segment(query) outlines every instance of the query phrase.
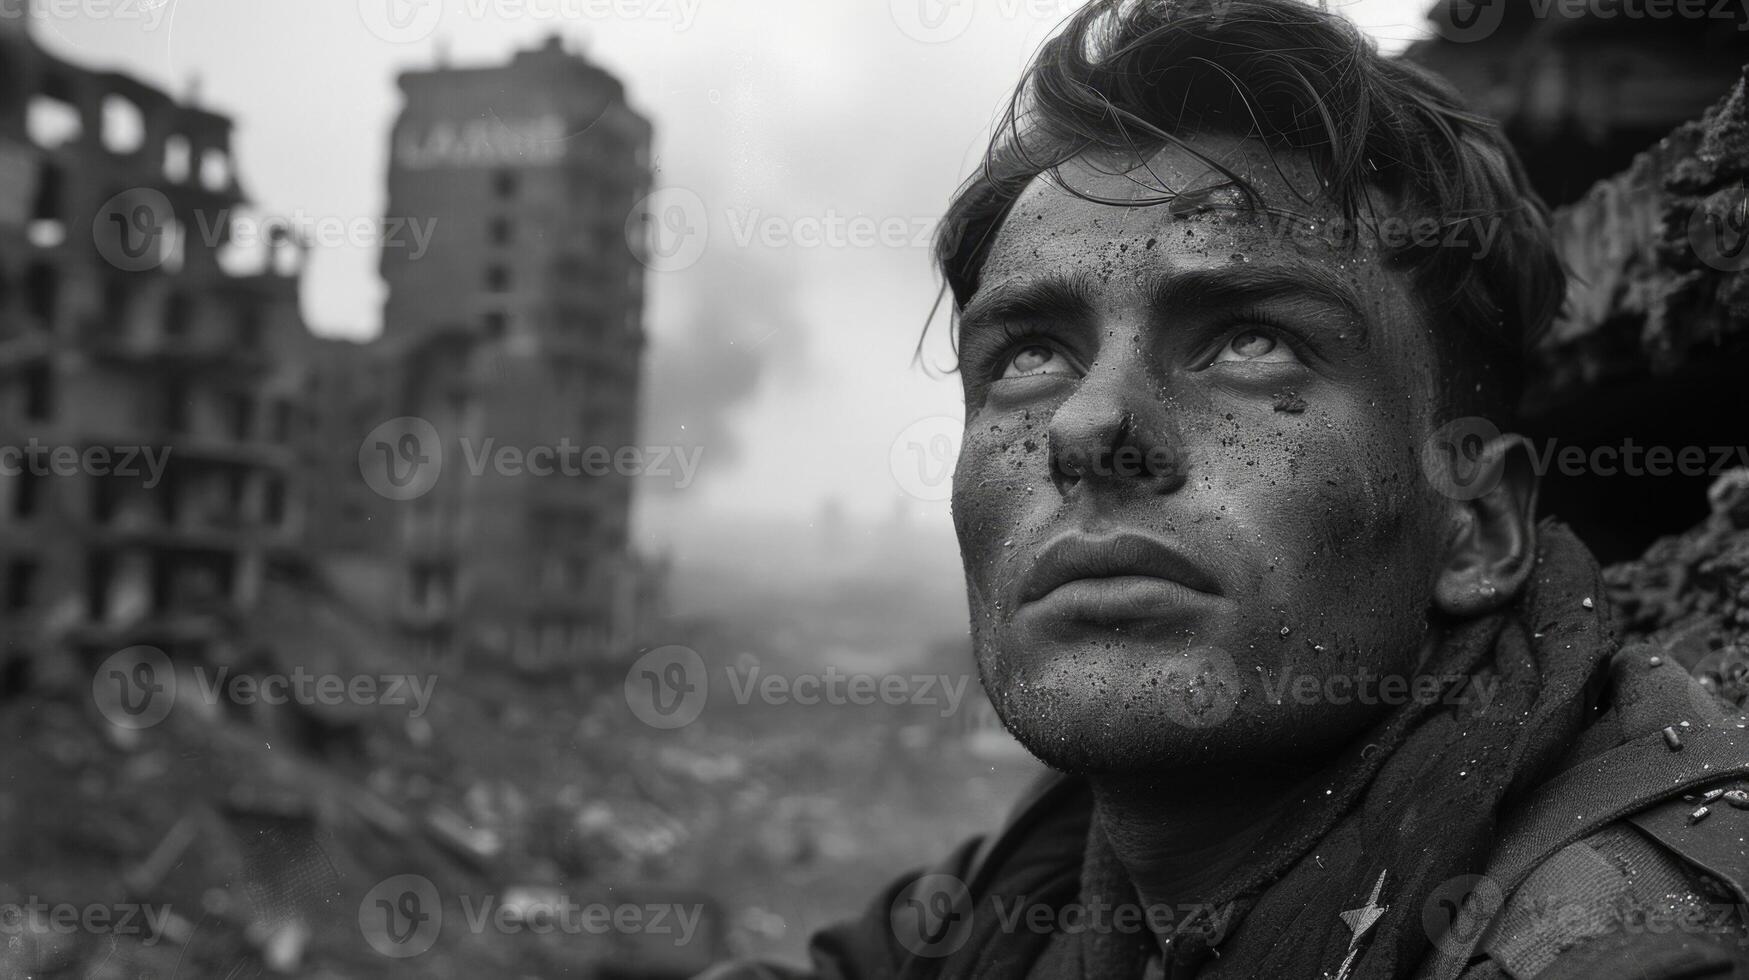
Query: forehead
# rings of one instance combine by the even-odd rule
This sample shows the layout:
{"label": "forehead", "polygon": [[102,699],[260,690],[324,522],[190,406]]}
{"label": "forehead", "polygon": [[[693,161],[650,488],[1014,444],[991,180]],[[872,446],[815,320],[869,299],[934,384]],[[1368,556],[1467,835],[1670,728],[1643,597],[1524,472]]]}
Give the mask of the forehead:
{"label": "forehead", "polygon": [[[1169,202],[1177,194],[1204,192],[1228,181],[1224,174],[1188,149],[1172,145],[1141,162],[1079,157],[1065,163],[1054,178],[1041,174],[1021,194],[996,236],[981,272],[979,289],[1045,278],[1072,278],[1098,283],[1114,296],[1179,271],[1317,267],[1346,281],[1373,319],[1398,319],[1413,305],[1403,274],[1387,266],[1374,236],[1354,229],[1321,191],[1321,179],[1306,154],[1269,149],[1256,140],[1211,136],[1187,138],[1186,143],[1253,187],[1262,207],[1250,207],[1235,187],[1216,190],[1197,206]],[[1369,200],[1371,213],[1390,213],[1387,201]]]}

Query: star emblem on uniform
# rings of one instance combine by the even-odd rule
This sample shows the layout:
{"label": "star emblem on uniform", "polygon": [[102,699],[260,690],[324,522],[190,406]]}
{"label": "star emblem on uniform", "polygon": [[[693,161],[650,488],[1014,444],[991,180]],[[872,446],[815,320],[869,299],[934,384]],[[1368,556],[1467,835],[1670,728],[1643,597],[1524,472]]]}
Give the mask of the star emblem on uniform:
{"label": "star emblem on uniform", "polygon": [[1352,932],[1348,953],[1336,975],[1336,980],[1346,980],[1357,958],[1361,941],[1385,914],[1389,906],[1379,904],[1387,871],[1382,870],[1365,905],[1361,907],[1341,912],[1339,916]]}
{"label": "star emblem on uniform", "polygon": [[1388,906],[1381,906],[1378,902],[1381,895],[1387,872],[1382,869],[1380,875],[1375,883],[1367,903],[1362,907],[1341,912],[1340,917],[1352,931],[1351,950],[1388,910]]}

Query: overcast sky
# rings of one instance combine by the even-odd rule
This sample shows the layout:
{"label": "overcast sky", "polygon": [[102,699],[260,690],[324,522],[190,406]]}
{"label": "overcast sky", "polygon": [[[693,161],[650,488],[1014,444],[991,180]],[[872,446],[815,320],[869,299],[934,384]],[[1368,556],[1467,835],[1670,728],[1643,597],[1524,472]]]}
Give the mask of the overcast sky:
{"label": "overcast sky", "polygon": [[[959,415],[957,382],[913,369],[910,354],[937,291],[924,244],[929,226],[980,153],[990,121],[1032,49],[1074,4],[1071,0],[40,0],[34,27],[44,46],[82,65],[119,68],[185,97],[197,84],[200,102],[235,118],[237,163],[247,193],[267,212],[332,221],[382,217],[388,128],[398,108],[395,72],[431,64],[439,48],[456,64],[496,63],[556,32],[625,81],[633,104],[656,123],[657,185],[682,216],[703,216],[702,253],[683,268],[651,273],[644,443],[702,446],[699,477],[684,491],[646,494],[640,517],[647,540],[666,541],[702,523],[735,518],[811,519],[831,501],[850,516],[888,517],[902,506],[923,522],[945,522],[940,459],[952,451],[941,435]],[[318,333],[370,336],[378,330],[383,291],[368,242],[315,248],[303,282],[304,316]],[[1426,0],[1332,0],[1393,50],[1422,34]]]}

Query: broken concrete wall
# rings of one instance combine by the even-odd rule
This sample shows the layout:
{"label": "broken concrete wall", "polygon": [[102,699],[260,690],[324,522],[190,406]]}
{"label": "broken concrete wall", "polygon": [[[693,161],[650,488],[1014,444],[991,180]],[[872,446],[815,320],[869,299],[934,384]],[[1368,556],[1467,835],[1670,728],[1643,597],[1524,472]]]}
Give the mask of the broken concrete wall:
{"label": "broken concrete wall", "polygon": [[[1557,240],[1572,274],[1566,312],[1535,349],[1525,408],[1528,430],[1539,439],[1586,450],[1665,447],[1673,460],[1663,473],[1546,473],[1544,502],[1547,510],[1569,520],[1604,558],[1631,558],[1660,535],[1681,532],[1707,516],[1706,488],[1727,469],[1744,464],[1743,383],[1749,372],[1749,194],[1749,92],[1741,78],[1733,90],[1701,119],[1685,124],[1637,158],[1628,170],[1593,187],[1581,200],[1556,212]],[[1674,466],[1676,456],[1691,447],[1689,466]]]}

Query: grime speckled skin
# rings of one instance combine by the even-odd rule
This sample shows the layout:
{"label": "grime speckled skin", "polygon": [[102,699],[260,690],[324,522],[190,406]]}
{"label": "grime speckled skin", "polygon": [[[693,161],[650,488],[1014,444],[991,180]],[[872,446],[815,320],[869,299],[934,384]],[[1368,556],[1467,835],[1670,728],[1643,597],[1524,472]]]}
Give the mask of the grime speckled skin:
{"label": "grime speckled skin", "polygon": [[[1091,309],[1021,326],[1077,363],[1073,374],[993,381],[1015,350],[988,327],[968,322],[962,344],[967,427],[955,481],[954,514],[968,579],[975,648],[982,676],[1005,724],[1043,761],[1066,771],[1157,776],[1188,768],[1317,759],[1352,740],[1385,709],[1362,704],[1267,703],[1265,679],[1356,671],[1409,674],[1432,639],[1429,613],[1456,574],[1450,543],[1463,534],[1463,507],[1437,494],[1423,477],[1418,456],[1439,412],[1438,367],[1430,324],[1403,272],[1385,268],[1375,247],[1327,245],[1281,234],[1274,219],[1232,209],[1176,216],[1166,207],[1125,207],[1089,202],[1036,178],[999,230],[968,311],[994,294],[1050,279],[1077,279]],[[1018,605],[1017,586],[1047,540],[1070,527],[1098,533],[1140,529],[1175,543],[1216,580],[1221,594],[1197,596],[1149,622],[1124,628],[1049,621]],[[1348,283],[1361,302],[1362,322],[1313,296],[1226,300],[1150,313],[1143,283],[1188,271],[1289,269],[1309,263]],[[1276,168],[1303,190],[1319,186],[1307,160],[1242,139],[1197,136],[1189,141],[1249,179],[1271,205],[1335,217],[1330,205],[1297,200]],[[1158,186],[1200,186],[1213,180],[1205,163],[1172,147],[1129,176],[1079,159],[1061,169],[1077,189],[1107,198],[1156,197]],[[1053,472],[1052,453],[1092,452],[1111,443],[1127,415],[1139,449],[1173,460],[1174,477],[1068,478]],[[1294,362],[1205,364],[1222,343],[1261,314],[1305,344]],[[1231,658],[1232,672],[1209,667],[1209,649]],[[1509,597],[1503,592],[1465,607],[1470,614]]]}

